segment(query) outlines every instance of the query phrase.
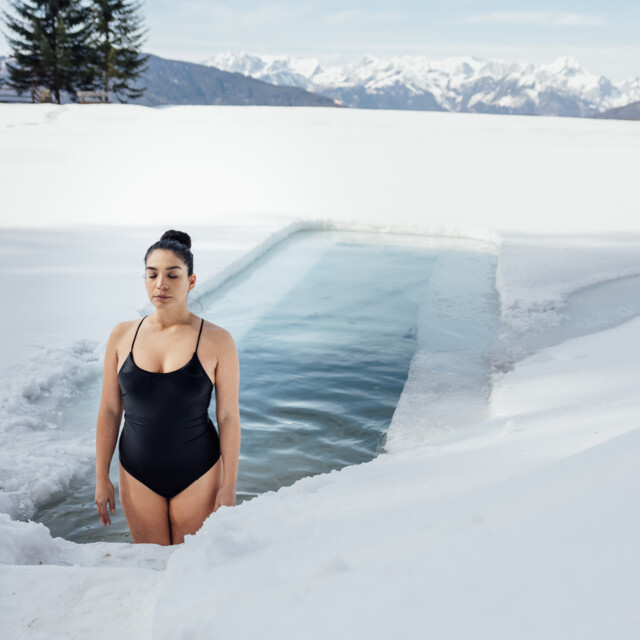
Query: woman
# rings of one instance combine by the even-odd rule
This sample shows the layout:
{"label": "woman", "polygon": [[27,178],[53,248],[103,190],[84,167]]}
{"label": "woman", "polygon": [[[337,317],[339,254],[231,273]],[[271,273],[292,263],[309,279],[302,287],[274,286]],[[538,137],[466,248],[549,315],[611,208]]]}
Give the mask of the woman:
{"label": "woman", "polygon": [[[170,230],[148,249],[145,258],[145,283],[148,296],[156,311],[145,318],[119,323],[112,331],[106,347],[102,394],[97,423],[96,448],[96,506],[103,525],[110,524],[109,510],[115,512],[115,494],[109,473],[124,408],[124,425],[119,443],[119,495],[133,541],[165,545],[183,543],[185,535],[195,533],[209,515],[220,507],[234,505],[240,442],[240,424],[238,403],[239,367],[235,344],[227,331],[192,314],[187,308],[187,294],[196,284],[190,238],[186,233]],[[207,412],[214,386],[219,437]]]}

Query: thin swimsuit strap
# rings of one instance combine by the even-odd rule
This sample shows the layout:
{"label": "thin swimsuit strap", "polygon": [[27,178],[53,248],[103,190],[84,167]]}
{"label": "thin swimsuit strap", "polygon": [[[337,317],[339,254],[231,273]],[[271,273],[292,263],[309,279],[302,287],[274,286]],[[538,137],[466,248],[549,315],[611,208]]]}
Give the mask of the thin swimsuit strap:
{"label": "thin swimsuit strap", "polygon": [[199,333],[194,354],[198,353],[197,352],[198,347],[201,333],[202,333],[203,324],[204,322],[204,318],[201,319],[201,324]]}
{"label": "thin swimsuit strap", "polygon": [[142,323],[147,316],[144,316],[140,322],[136,330],[132,343],[131,347],[130,352],[132,352],[135,341],[136,338],[140,327]]}
{"label": "thin swimsuit strap", "polygon": [[[140,322],[135,332],[130,351],[132,352],[135,341],[136,338],[140,327],[142,323],[147,316],[144,316]],[[197,341],[194,353],[196,355],[199,343],[199,342],[202,331],[204,320],[204,318],[201,319],[201,324]]]}

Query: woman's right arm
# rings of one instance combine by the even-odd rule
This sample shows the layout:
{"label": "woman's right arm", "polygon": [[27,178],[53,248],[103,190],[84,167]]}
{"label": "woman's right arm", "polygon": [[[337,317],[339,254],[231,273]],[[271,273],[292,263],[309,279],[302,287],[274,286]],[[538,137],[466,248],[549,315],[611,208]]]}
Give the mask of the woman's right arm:
{"label": "woman's right arm", "polygon": [[116,347],[126,327],[126,323],[119,323],[112,331],[106,346],[104,364],[101,401],[98,412],[96,434],[96,483],[95,502],[101,521],[103,525],[111,524],[108,507],[111,513],[115,513],[115,491],[109,477],[109,471],[117,440],[123,410],[121,393],[117,377],[118,358]]}

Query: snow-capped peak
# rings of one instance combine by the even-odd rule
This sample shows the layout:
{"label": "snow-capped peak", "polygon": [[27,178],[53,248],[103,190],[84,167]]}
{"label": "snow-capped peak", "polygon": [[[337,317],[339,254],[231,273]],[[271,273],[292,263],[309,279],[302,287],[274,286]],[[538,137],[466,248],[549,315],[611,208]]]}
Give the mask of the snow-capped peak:
{"label": "snow-capped peak", "polygon": [[595,112],[640,100],[640,79],[617,83],[584,70],[573,56],[560,57],[548,64],[513,63],[500,60],[484,60],[473,57],[453,57],[440,60],[430,60],[423,56],[399,56],[386,59],[366,55],[357,61],[339,65],[324,66],[315,58],[298,58],[283,55],[277,56],[226,53],[212,56],[205,64],[229,71],[239,72],[274,84],[296,86],[340,100],[347,106],[362,107],[559,115],[590,115]]}

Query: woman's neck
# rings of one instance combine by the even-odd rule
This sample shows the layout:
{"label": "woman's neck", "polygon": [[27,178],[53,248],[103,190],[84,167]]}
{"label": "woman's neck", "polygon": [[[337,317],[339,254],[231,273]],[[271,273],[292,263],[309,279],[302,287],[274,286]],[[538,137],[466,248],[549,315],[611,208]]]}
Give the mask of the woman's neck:
{"label": "woman's neck", "polygon": [[183,307],[171,309],[157,309],[150,319],[161,328],[164,328],[181,324],[190,324],[193,315],[189,310],[185,304]]}

